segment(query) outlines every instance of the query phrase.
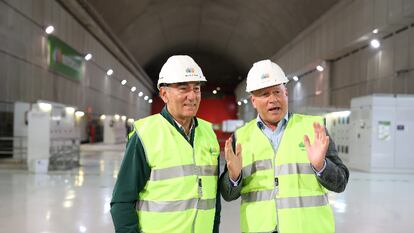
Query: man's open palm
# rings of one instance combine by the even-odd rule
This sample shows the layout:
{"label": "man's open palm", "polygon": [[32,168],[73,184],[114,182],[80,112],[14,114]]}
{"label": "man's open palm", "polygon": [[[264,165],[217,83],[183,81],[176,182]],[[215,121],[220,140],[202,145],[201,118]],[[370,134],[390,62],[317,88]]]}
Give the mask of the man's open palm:
{"label": "man's open palm", "polygon": [[234,153],[232,145],[232,139],[231,137],[225,141],[225,151],[224,149],[225,154],[225,159],[227,163],[227,168],[229,172],[229,177],[234,181],[236,181],[240,175],[242,167],[242,149],[240,144],[236,144],[236,153]]}
{"label": "man's open palm", "polygon": [[312,145],[308,136],[309,135],[304,135],[304,142],[307,152],[308,158],[315,169],[319,171],[323,168],[325,156],[328,148],[329,142],[329,136],[327,136],[325,131],[325,127],[319,124],[319,123],[315,123],[313,124],[314,132],[314,140]]}

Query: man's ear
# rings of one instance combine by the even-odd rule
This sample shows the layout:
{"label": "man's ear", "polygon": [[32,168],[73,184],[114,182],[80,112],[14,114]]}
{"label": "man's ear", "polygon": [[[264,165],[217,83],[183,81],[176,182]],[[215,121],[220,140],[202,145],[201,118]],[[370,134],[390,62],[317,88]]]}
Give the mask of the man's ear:
{"label": "man's ear", "polygon": [[251,94],[250,97],[251,102],[253,107],[256,109],[256,107],[255,100],[256,100],[254,95]]}
{"label": "man's ear", "polygon": [[160,90],[159,95],[164,102],[165,103],[167,103],[168,102],[167,91],[166,87],[161,87]]}

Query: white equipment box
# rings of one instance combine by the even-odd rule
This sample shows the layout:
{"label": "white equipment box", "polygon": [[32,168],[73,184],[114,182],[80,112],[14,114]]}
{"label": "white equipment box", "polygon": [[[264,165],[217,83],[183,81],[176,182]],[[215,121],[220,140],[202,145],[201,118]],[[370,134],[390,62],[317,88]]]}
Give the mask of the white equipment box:
{"label": "white equipment box", "polygon": [[350,131],[349,166],[355,169],[373,172],[414,172],[414,155],[412,151],[411,145],[414,141],[414,95],[385,95],[376,94],[370,96],[360,97],[352,99],[351,104],[351,126]]}

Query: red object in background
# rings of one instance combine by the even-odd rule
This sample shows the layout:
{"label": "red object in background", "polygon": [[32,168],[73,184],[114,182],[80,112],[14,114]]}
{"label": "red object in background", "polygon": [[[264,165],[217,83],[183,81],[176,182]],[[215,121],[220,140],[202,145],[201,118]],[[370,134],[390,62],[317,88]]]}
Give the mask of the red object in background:
{"label": "red object in background", "polygon": [[91,140],[89,140],[92,145],[95,141],[95,125],[91,124],[89,126],[89,139]]}
{"label": "red object in background", "polygon": [[[200,105],[197,116],[212,123],[213,124],[219,126],[220,130],[214,130],[217,136],[221,149],[223,151],[225,141],[230,137],[232,133],[228,133],[221,131],[221,126],[223,121],[231,119],[237,119],[237,107],[236,103],[235,96],[225,96],[217,98],[203,98]],[[152,105],[151,114],[159,113],[164,105],[163,101],[157,96],[156,98],[154,95]]]}

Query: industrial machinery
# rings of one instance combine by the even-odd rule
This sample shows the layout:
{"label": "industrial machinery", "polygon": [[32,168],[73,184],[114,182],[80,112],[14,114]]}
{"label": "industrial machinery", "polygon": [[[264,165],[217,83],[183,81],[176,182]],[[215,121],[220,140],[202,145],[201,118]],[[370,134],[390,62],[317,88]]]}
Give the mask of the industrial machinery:
{"label": "industrial machinery", "polygon": [[[79,165],[80,147],[80,131],[76,124],[76,118],[82,118],[84,113],[79,111],[75,113],[75,108],[66,106],[61,104],[44,101],[39,101],[36,103],[32,104],[30,110],[24,113],[24,118],[19,114],[15,114],[15,127],[22,128],[18,131],[22,135],[27,132],[27,162],[29,170],[35,172],[46,172],[49,170],[63,170],[72,168]],[[21,103],[21,109],[27,108],[27,104]],[[23,128],[27,126],[27,130]]]}
{"label": "industrial machinery", "polygon": [[397,95],[375,94],[368,96],[360,97],[352,99],[351,103],[350,130],[349,166],[355,169],[372,172],[414,172],[414,155],[411,150],[411,145],[414,141],[414,95]]}

